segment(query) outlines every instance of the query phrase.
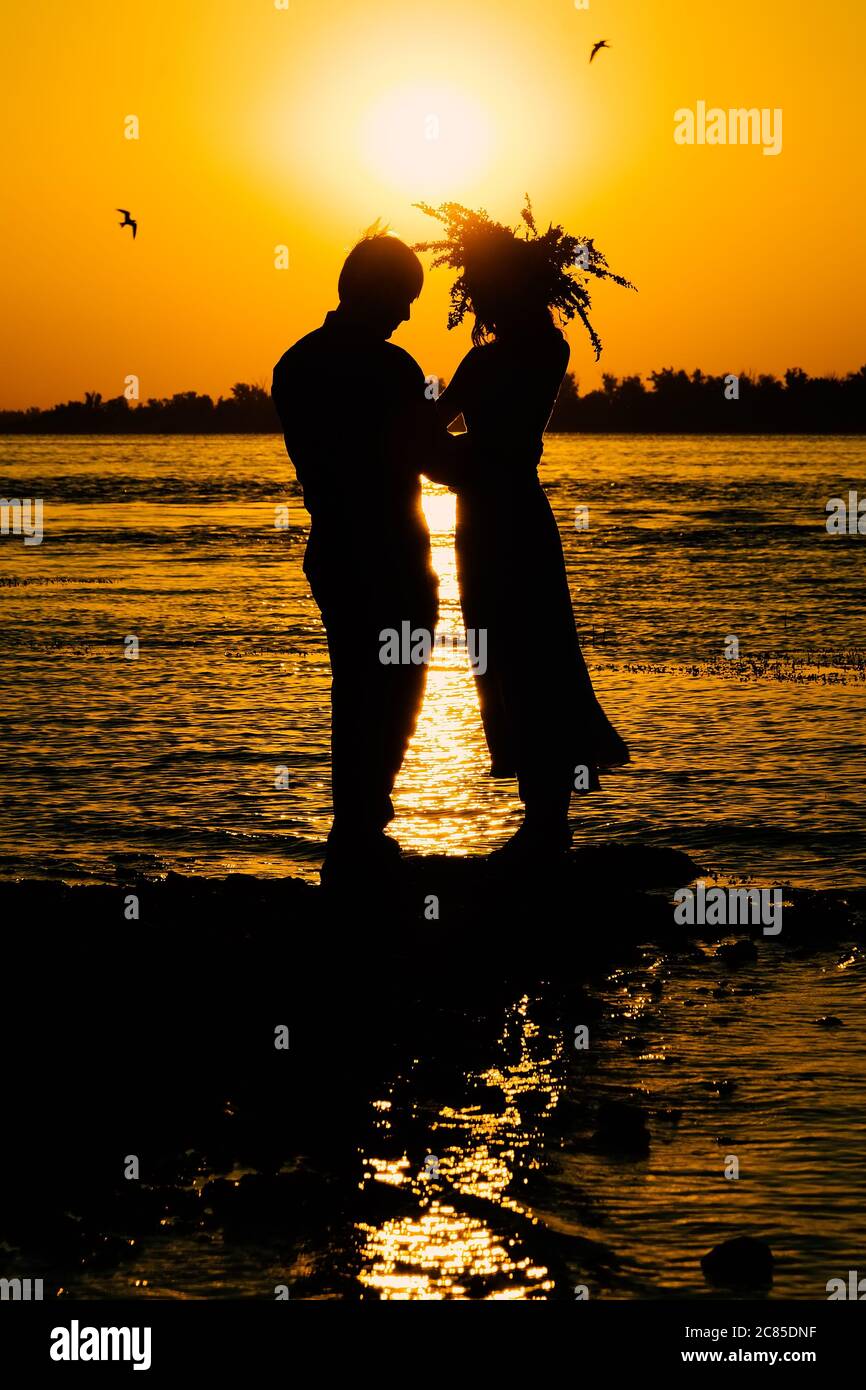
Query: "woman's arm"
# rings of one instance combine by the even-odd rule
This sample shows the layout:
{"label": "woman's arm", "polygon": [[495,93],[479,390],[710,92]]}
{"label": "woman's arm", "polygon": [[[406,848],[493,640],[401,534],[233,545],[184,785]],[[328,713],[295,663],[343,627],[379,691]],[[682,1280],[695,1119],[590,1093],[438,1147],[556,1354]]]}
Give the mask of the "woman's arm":
{"label": "woman's arm", "polygon": [[462,415],[469,392],[474,360],[474,348],[460,362],[451,381],[434,402],[434,407],[438,420],[445,429]]}
{"label": "woman's arm", "polygon": [[459,489],[471,462],[471,445],[468,432],[450,433],[448,427],[463,415],[464,404],[468,395],[468,383],[471,378],[472,351],[457,366],[453,379],[433,402],[432,425],[428,463],[422,470],[432,481],[442,483],[455,491]]}
{"label": "woman's arm", "polygon": [[434,409],[438,402],[427,404],[424,411],[425,423],[421,433],[418,470],[435,482],[442,484],[456,492],[460,488],[469,454],[469,436],[467,432],[452,434],[447,430],[444,412]]}

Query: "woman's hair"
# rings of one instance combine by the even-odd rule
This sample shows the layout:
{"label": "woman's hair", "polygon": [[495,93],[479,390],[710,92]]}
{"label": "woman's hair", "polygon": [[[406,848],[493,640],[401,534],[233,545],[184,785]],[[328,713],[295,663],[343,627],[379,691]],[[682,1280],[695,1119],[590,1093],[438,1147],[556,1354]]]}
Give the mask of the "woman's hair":
{"label": "woman's hair", "polygon": [[444,224],[447,235],[441,240],[416,244],[412,250],[434,252],[433,268],[445,265],[460,272],[450,291],[449,329],[461,323],[468,308],[474,314],[473,343],[482,344],[507,322],[519,322],[555,311],[563,322],[577,316],[586,328],[598,359],[603,345],[590,320],[589,278],[608,279],[626,288],[635,288],[628,280],[609,271],[605,256],[595,248],[592,239],[568,236],[561,226],[550,225],[544,234],[538,232],[528,194],[522,212],[523,234],[491,220],[484,210],[474,211],[452,202],[434,208],[424,202],[415,205]]}

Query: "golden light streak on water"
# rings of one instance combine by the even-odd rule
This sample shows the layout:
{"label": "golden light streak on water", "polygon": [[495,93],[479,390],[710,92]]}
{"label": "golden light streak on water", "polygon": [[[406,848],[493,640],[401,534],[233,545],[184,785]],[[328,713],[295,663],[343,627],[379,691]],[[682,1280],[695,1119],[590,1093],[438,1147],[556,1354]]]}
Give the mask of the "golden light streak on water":
{"label": "golden light streak on water", "polygon": [[559,1091],[554,1069],[564,1050],[561,1040],[544,1036],[528,1016],[529,1000],[523,996],[510,1013],[500,1045],[511,1059],[469,1078],[483,1096],[499,1090],[502,1104],[488,1105],[442,1106],[431,1126],[430,1145],[435,1150],[436,1172],[410,1176],[407,1155],[394,1159],[367,1157],[364,1162],[366,1180],[410,1188],[427,1206],[423,1214],[385,1220],[381,1225],[358,1224],[364,1237],[360,1283],[383,1298],[436,1299],[478,1296],[469,1289],[483,1279],[494,1285],[483,1294],[483,1298],[533,1299],[545,1296],[555,1286],[546,1268],[520,1249],[519,1239],[496,1232],[477,1215],[459,1214],[444,1196],[449,1191],[490,1202],[493,1217],[497,1208],[534,1220],[528,1210],[507,1191],[516,1173],[534,1168],[541,1140],[540,1119],[558,1103]]}
{"label": "golden light streak on water", "polygon": [[456,497],[445,488],[424,481],[423,509],[431,535],[433,565],[440,579],[440,609],[434,657],[429,670],[423,709],[393,796],[397,817],[390,830],[408,853],[485,854],[512,834],[523,816],[514,781],[489,779],[489,757],[484,737],[475,686],[466,649],[451,644],[465,636],[459,597],[454,548]]}
{"label": "golden light streak on water", "polygon": [[363,1285],[384,1299],[419,1300],[457,1299],[469,1296],[468,1279],[508,1276],[516,1281],[506,1290],[496,1290],[489,1298],[533,1299],[553,1290],[554,1282],[546,1278],[547,1271],[527,1257],[513,1259],[508,1247],[516,1242],[497,1239],[480,1220],[456,1214],[453,1207],[434,1201],[427,1212],[417,1219],[387,1221],[381,1227],[359,1226],[368,1238],[362,1256],[368,1263],[361,1276]]}

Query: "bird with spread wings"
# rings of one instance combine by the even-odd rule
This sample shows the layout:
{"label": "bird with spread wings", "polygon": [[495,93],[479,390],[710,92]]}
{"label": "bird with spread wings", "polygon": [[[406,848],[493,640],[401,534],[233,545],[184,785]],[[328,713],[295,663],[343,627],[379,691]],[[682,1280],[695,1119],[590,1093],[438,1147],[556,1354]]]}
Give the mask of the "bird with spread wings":
{"label": "bird with spread wings", "polygon": [[130,211],[122,208],[118,208],[115,210],[122,212],[124,216],[124,221],[118,224],[121,228],[128,225],[131,226],[133,239],[136,239],[137,227],[137,221],[131,218]]}

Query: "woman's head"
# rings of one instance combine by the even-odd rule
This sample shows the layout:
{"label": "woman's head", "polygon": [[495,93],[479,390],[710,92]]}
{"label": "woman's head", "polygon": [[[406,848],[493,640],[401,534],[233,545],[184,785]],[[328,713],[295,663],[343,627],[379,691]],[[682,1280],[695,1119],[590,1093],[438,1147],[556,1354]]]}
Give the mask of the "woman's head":
{"label": "woman's head", "polygon": [[602,344],[589,319],[590,297],[588,286],[590,278],[609,279],[627,288],[635,288],[625,279],[609,271],[604,255],[596,249],[591,238],[577,238],[566,234],[561,226],[550,225],[545,233],[538,232],[528,195],[522,212],[523,234],[491,220],[486,213],[450,203],[434,208],[424,203],[415,205],[444,224],[447,233],[443,240],[415,245],[414,251],[434,251],[433,267],[448,266],[460,272],[452,287],[448,328],[457,326],[469,310],[475,316],[474,343],[484,342],[488,336],[550,324],[554,310],[564,322],[577,315],[585,326],[598,358]]}
{"label": "woman's head", "polygon": [[463,273],[468,308],[475,318],[472,336],[475,343],[484,342],[488,337],[536,326],[550,325],[552,321],[550,298],[543,261],[533,243],[515,236],[510,230],[493,227],[468,238]]}

